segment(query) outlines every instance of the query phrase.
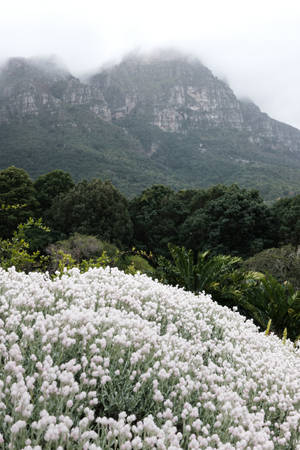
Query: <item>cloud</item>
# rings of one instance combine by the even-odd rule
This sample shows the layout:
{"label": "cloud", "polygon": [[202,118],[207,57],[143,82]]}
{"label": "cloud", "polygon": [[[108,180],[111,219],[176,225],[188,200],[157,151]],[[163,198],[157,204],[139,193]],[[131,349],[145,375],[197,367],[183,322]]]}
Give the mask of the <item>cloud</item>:
{"label": "cloud", "polygon": [[194,53],[218,75],[226,78],[233,89],[238,95],[251,97],[262,109],[276,118],[300,127],[300,89],[299,85],[300,67],[298,60],[300,41],[300,4],[294,0],[278,1],[262,0],[209,0],[152,0],[151,2],[142,0],[112,0],[108,2],[101,0],[42,0],[11,0],[1,5],[0,28],[0,61],[11,56],[59,55],[73,72],[78,73],[92,70],[109,60],[116,60],[129,51],[136,48],[147,50],[158,47],[175,46],[182,50]]}

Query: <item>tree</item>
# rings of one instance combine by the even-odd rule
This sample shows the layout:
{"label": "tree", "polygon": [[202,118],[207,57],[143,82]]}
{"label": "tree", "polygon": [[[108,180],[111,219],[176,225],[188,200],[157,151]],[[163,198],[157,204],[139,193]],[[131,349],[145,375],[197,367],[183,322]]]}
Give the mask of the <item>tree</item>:
{"label": "tree", "polygon": [[300,194],[292,198],[287,198],[281,199],[274,203],[271,209],[272,212],[279,223],[278,227],[279,237],[279,245],[287,244],[291,244],[295,246],[300,245]]}
{"label": "tree", "polygon": [[274,241],[274,228],[272,224],[272,215],[268,207],[264,204],[262,199],[257,191],[242,189],[235,185],[228,187],[221,187],[215,192],[216,196],[206,195],[206,201],[202,202],[202,206],[189,215],[180,228],[180,241],[195,251],[210,249],[215,253],[229,254],[243,256],[249,256],[272,245]]}
{"label": "tree", "polygon": [[49,211],[49,215],[54,229],[67,235],[77,232],[83,234],[97,236],[102,240],[111,242],[117,245],[128,245],[132,236],[132,223],[129,214],[127,201],[119,191],[108,181],[103,182],[99,179],[95,179],[89,182],[84,180],[76,185],[68,192],[59,196]]}
{"label": "tree", "polygon": [[36,178],[38,179],[34,182],[34,186],[36,190],[36,195],[40,205],[40,212],[42,217],[47,216],[47,212],[51,207],[56,198],[61,194],[67,193],[70,189],[74,187],[74,183],[69,173],[65,172],[61,170],[55,170]]}
{"label": "tree", "polygon": [[0,236],[3,238],[11,237],[14,231],[20,223],[24,223],[31,217],[35,216],[38,206],[38,202],[36,198],[36,192],[33,183],[25,170],[12,166],[0,171],[0,218]]}
{"label": "tree", "polygon": [[160,254],[168,255],[168,242],[177,242],[177,233],[179,224],[186,218],[185,204],[180,197],[171,189],[162,185],[155,185],[143,191],[141,195],[133,199],[130,203],[130,213],[134,228],[134,245],[140,249],[159,255]]}

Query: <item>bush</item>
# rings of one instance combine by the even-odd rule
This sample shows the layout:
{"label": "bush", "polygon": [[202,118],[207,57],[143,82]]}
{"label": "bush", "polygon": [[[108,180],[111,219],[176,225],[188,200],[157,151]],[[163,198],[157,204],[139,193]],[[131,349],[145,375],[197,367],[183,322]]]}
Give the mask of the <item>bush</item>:
{"label": "bush", "polygon": [[36,214],[38,203],[36,197],[36,192],[32,182],[28,174],[25,170],[12,166],[0,171],[0,237],[6,239],[12,237],[13,233],[17,228],[20,223],[25,223],[30,217],[34,217]]}
{"label": "bush", "polygon": [[286,281],[290,282],[296,289],[300,289],[300,254],[292,245],[287,245],[280,248],[273,248],[265,250],[248,259],[243,263],[243,267],[247,270],[252,270],[270,274],[280,282],[282,283]]}
{"label": "bush", "polygon": [[56,270],[62,272],[65,268],[79,267],[82,272],[94,267],[107,267],[105,266],[117,267],[125,272],[134,274],[138,271],[153,277],[155,271],[146,259],[140,253],[136,253],[134,249],[131,251],[121,251],[114,245],[110,243],[102,241],[94,236],[89,236],[76,233],[69,238],[50,245],[46,250],[49,256],[48,271],[53,274]]}
{"label": "bush", "polygon": [[27,234],[35,235],[35,233],[40,232],[44,234],[49,232],[50,230],[42,224],[41,219],[37,220],[31,218],[24,224],[19,224],[11,239],[0,239],[0,266],[5,269],[14,266],[17,271],[23,271],[27,273],[30,271],[39,270],[44,270],[48,261],[47,257],[41,255],[39,250],[33,250],[26,238]]}
{"label": "bush", "polygon": [[134,269],[134,272],[140,272],[145,274],[151,277],[155,277],[156,272],[155,271],[155,270],[145,258],[139,254],[135,254],[133,255],[128,257],[129,261],[129,265]]}
{"label": "bush", "polygon": [[[66,240],[59,241],[47,247],[46,252],[50,257],[48,269],[51,272],[55,272],[62,263],[63,258],[67,266],[80,265],[84,260],[86,261],[94,262],[104,254],[107,256],[107,262],[112,263],[114,259],[116,259],[119,252],[118,248],[114,245],[103,241],[94,236],[91,236],[76,233]],[[68,259],[65,257],[69,255]]]}

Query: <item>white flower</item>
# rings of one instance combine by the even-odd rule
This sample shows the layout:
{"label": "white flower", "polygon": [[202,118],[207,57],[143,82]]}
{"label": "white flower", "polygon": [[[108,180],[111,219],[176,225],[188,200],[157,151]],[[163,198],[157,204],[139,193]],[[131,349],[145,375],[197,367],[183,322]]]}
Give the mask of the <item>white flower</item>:
{"label": "white flower", "polygon": [[[116,269],[94,269],[82,274],[77,270],[66,271],[62,277],[51,280],[47,275],[35,273],[27,275],[11,270],[6,272],[0,269],[1,300],[0,305],[0,350],[4,369],[0,376],[0,406],[3,417],[3,429],[0,422],[0,441],[8,433],[15,437],[16,450],[20,450],[17,433],[21,431],[26,446],[41,450],[32,444],[37,433],[41,433],[49,444],[63,447],[66,440],[75,447],[80,445],[85,449],[99,450],[97,440],[102,432],[103,448],[113,445],[119,448],[141,449],[145,448],[178,449],[187,444],[190,449],[208,449],[259,448],[266,450],[286,448],[287,443],[299,450],[300,405],[300,351],[287,341],[285,346],[273,335],[267,337],[237,313],[218,305],[203,294],[196,296],[183,290],[162,285],[142,275],[128,276]],[[151,411],[143,411],[143,421],[123,411],[117,420],[110,416],[110,398],[115,412],[116,408],[124,408],[124,397],[129,404],[150,405]],[[40,397],[32,396],[36,388],[40,390]],[[98,413],[104,409],[106,416],[101,418]]]}
{"label": "white flower", "polygon": [[16,422],[11,426],[11,432],[12,434],[16,434],[21,430],[26,427],[26,422],[21,420],[20,420]]}

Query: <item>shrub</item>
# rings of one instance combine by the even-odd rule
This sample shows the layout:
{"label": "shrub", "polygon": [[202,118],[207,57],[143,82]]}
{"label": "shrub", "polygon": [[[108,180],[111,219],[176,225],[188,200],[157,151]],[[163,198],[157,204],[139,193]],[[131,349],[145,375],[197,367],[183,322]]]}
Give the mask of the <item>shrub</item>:
{"label": "shrub", "polygon": [[0,171],[0,237],[6,239],[12,237],[13,233],[17,228],[20,223],[25,223],[30,217],[34,217],[36,215],[38,204],[36,197],[36,192],[32,182],[28,174],[25,170],[12,166]]}
{"label": "shrub", "polygon": [[74,233],[74,235],[67,239],[48,246],[47,251],[49,258],[48,271],[53,274],[56,270],[63,273],[64,267],[68,268],[77,267],[82,271],[86,271],[90,268],[111,266],[112,267],[117,267],[127,273],[135,273],[138,271],[148,274],[149,276],[154,275],[154,270],[147,260],[143,257],[141,252],[137,253],[134,249],[131,251],[121,251],[114,245],[110,243],[102,241],[94,236],[90,236]]}
{"label": "shrub", "polygon": [[296,289],[300,289],[300,254],[292,245],[287,245],[280,248],[273,248],[265,250],[248,259],[243,263],[243,267],[247,270],[252,270],[270,274],[280,282],[289,281]]}
{"label": "shrub", "polygon": [[30,244],[27,240],[27,235],[30,234],[33,236],[40,231],[42,234],[50,232],[50,230],[42,224],[41,219],[37,220],[31,218],[24,224],[19,224],[11,239],[0,239],[0,266],[5,269],[14,266],[17,271],[22,271],[27,272],[35,270],[44,270],[48,261],[47,257],[41,255],[39,250],[32,250]]}

